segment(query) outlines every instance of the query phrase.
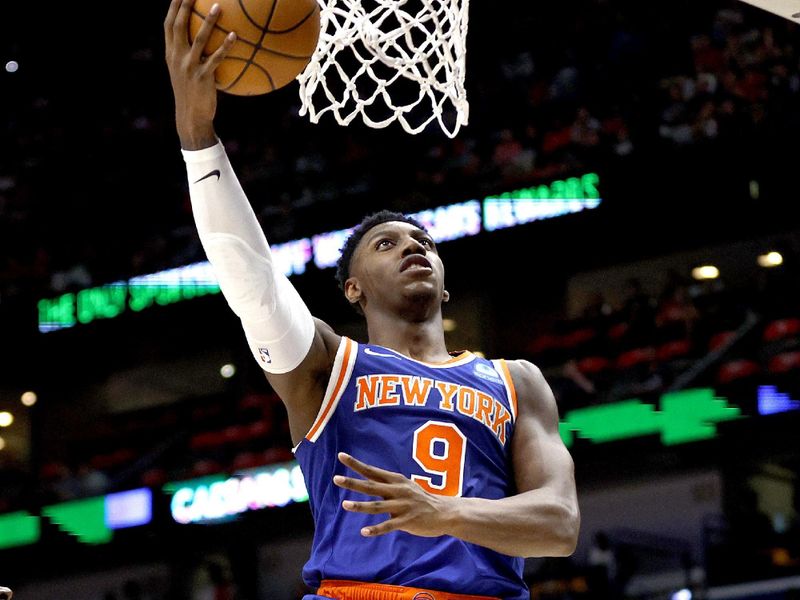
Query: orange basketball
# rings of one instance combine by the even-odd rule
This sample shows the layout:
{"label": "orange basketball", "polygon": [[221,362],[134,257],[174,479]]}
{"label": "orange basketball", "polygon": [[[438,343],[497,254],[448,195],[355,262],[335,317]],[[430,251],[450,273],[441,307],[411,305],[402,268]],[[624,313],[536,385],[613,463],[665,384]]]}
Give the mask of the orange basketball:
{"label": "orange basketball", "polygon": [[221,45],[229,32],[234,31],[238,38],[227,56],[216,70],[215,75],[218,90],[237,95],[255,95],[264,94],[287,85],[307,66],[316,48],[320,33],[320,9],[317,0],[196,0],[191,16],[189,30],[190,39],[194,40],[207,14],[216,1],[220,6],[220,15],[204,51],[208,56]]}

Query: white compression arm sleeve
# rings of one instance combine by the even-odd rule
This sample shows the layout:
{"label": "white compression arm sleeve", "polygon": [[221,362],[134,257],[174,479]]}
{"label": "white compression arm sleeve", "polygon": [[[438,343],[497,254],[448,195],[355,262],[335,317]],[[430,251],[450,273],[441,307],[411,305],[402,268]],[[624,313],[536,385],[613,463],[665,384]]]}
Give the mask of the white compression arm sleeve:
{"label": "white compression arm sleeve", "polygon": [[222,292],[232,310],[241,320],[248,343],[254,356],[263,369],[271,373],[285,373],[295,368],[302,362],[311,346],[315,331],[314,321],[307,307],[288,279],[273,262],[270,249],[260,225],[227,157],[222,142],[198,151],[181,150],[187,170],[192,210],[201,242],[216,275]]}

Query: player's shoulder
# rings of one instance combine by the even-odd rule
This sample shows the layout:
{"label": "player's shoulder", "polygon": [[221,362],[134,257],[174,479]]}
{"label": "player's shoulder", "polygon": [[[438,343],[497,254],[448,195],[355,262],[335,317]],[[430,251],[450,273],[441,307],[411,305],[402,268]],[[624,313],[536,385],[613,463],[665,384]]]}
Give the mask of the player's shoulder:
{"label": "player's shoulder", "polygon": [[544,382],[544,376],[540,368],[533,363],[525,359],[505,359],[509,372],[514,380],[515,384],[520,383],[529,383],[534,385],[538,382]]}
{"label": "player's shoulder", "polygon": [[539,367],[530,361],[522,359],[507,360],[508,367],[520,405],[534,408],[537,412],[542,410],[549,411],[555,407],[555,399],[551,389],[544,375]]}

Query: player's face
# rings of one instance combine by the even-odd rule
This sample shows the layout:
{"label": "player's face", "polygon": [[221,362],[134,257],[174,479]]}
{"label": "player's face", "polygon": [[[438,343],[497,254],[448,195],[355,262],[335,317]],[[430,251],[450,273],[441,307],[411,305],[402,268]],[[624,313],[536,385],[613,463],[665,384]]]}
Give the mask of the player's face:
{"label": "player's face", "polygon": [[351,266],[351,276],[345,289],[350,301],[360,300],[362,295],[368,301],[383,299],[390,301],[408,299],[434,301],[440,304],[445,293],[443,288],[444,268],[433,240],[429,234],[409,223],[391,221],[372,227],[360,242],[354,254]]}

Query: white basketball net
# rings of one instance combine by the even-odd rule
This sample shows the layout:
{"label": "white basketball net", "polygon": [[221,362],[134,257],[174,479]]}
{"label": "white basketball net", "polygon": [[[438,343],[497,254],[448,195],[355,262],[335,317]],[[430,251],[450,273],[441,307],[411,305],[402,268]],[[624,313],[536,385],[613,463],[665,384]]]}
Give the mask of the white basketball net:
{"label": "white basketball net", "polygon": [[468,0],[318,0],[321,6],[322,30],[317,48],[308,66],[299,76],[302,115],[308,114],[311,122],[318,123],[321,116],[330,111],[344,127],[360,116],[365,124],[374,128],[383,128],[397,120],[408,133],[417,134],[435,119],[450,138],[455,137],[460,127],[467,124],[469,107],[464,86],[468,21]]}

